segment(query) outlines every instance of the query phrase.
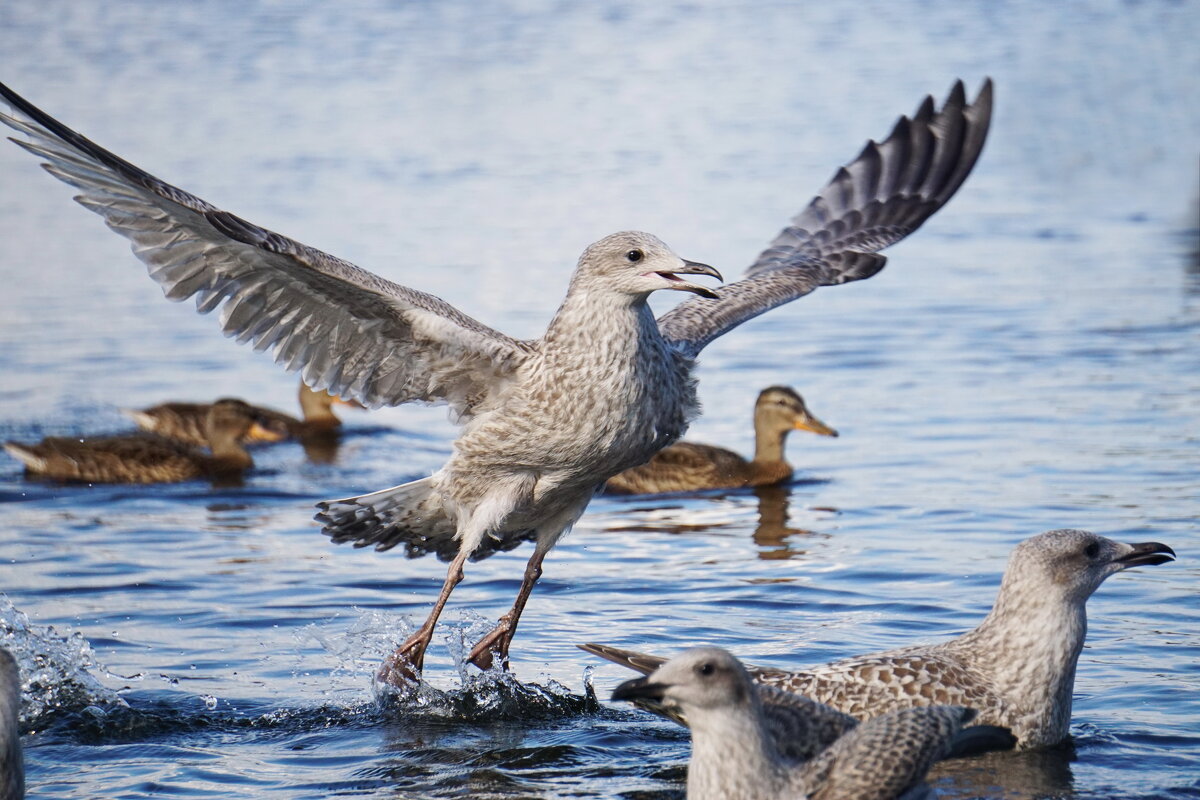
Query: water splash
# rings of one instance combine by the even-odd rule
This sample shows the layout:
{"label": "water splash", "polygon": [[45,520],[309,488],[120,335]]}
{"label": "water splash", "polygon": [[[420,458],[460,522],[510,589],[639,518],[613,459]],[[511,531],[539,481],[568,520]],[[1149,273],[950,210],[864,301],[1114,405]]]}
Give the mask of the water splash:
{"label": "water splash", "polygon": [[498,665],[481,673],[467,662],[471,644],[489,631],[493,622],[468,610],[456,619],[445,619],[438,628],[450,657],[454,683],[446,689],[425,681],[400,687],[380,683],[373,678],[382,658],[416,629],[408,617],[374,610],[365,610],[342,632],[330,631],[330,623],[312,624],[297,633],[299,641],[315,641],[338,660],[330,675],[349,675],[369,686],[380,709],[390,716],[425,717],[469,721],[555,718],[590,713],[600,707],[593,694],[576,695],[566,686],[547,678],[544,683],[521,681]]}
{"label": "water splash", "polygon": [[88,640],[79,632],[60,633],[52,626],[37,626],[31,623],[27,615],[15,607],[7,596],[0,594],[0,644],[7,648],[17,660],[22,678],[22,727],[29,730],[44,728],[57,716],[89,709],[96,714],[103,714],[109,709],[126,707],[126,703],[116,692],[103,685],[88,669],[103,671]]}

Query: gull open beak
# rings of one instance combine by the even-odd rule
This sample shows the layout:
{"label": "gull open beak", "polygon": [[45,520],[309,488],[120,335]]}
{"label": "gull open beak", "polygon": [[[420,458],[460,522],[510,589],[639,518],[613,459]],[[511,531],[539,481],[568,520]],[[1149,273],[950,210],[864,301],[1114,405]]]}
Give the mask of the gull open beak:
{"label": "gull open beak", "polygon": [[1130,552],[1114,560],[1124,568],[1146,565],[1156,565],[1174,560],[1176,554],[1171,547],[1156,541],[1128,545],[1132,548]]}
{"label": "gull open beak", "polygon": [[663,288],[692,292],[707,298],[716,299],[719,295],[708,287],[682,280],[678,275],[687,274],[704,275],[715,278],[723,283],[722,275],[714,268],[708,265],[683,259],[682,262],[684,266],[672,272],[657,272],[653,273],[666,280],[670,285]]}
{"label": "gull open beak", "polygon": [[628,680],[618,685],[614,690],[611,699],[615,701],[620,700],[632,701],[637,700],[661,700],[668,686],[664,684],[654,683],[647,677],[641,677]]}
{"label": "gull open beak", "polygon": [[812,432],[819,435],[833,437],[839,437],[838,431],[830,427],[814,416],[810,414],[805,415],[794,422],[794,429]]}

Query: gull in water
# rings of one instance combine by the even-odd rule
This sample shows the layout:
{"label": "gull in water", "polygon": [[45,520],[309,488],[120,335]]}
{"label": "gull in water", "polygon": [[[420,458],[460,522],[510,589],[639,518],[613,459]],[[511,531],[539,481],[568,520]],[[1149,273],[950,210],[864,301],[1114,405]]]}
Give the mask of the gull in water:
{"label": "gull in water", "polygon": [[[972,104],[958,81],[939,110],[928,96],[911,119],[903,116],[883,143],[870,142],[751,264],[745,278],[716,292],[679,275],[720,276],[713,267],[682,259],[655,236],[638,232],[613,233],[585,249],[570,280],[566,296],[540,340],[516,340],[475,320],[436,297],[395,283],[221,210],[109,153],[0,84],[0,95],[15,111],[0,120],[29,137],[16,143],[43,159],[49,173],[80,190],[77,200],[125,238],[172,301],[194,297],[201,313],[219,308],[223,333],[263,349],[313,387],[376,406],[418,401],[447,403],[464,426],[446,465],[428,478],[359,497],[321,503],[318,517],[333,540],[384,550],[402,543],[455,539],[459,546],[428,619],[382,666],[379,679],[397,686],[418,675],[439,614],[462,576],[465,562],[484,542],[532,536],[536,541],[513,606],[467,657],[485,670],[497,655],[503,660],[545,555],[578,518],[603,482],[677,440],[699,411],[693,369],[702,348],[739,324],[823,286],[870,278],[886,264],[877,251],[906,237],[947,202],[967,177],[982,150],[991,117],[992,87],[988,80]],[[655,320],[646,300],[658,289],[698,294]]]}
{"label": "gull in water", "polygon": [[[1169,546],[1155,542],[1125,544],[1082,530],[1055,530],[1026,539],[1013,550],[993,610],[977,628],[949,641],[854,657],[802,671],[748,667],[754,681],[805,696],[862,720],[904,708],[956,704],[972,707],[980,713],[977,722],[1011,729],[1021,749],[1057,745],[1068,736],[1075,671],[1086,633],[1086,601],[1107,577],[1132,567],[1165,563],[1176,555]],[[663,664],[665,658],[589,643],[581,648],[647,675]]]}
{"label": "gull in water", "polygon": [[[780,743],[793,738],[812,739],[812,731],[803,721],[813,703],[797,697],[794,707],[779,701],[772,721],[765,713],[761,695],[743,665],[727,651],[712,647],[691,649],[659,665],[650,675],[621,683],[612,694],[613,700],[652,701],[686,717],[691,733],[692,750],[687,779],[687,800],[778,800],[782,798],[806,798],[810,800],[906,800],[928,796],[923,780],[932,764],[950,754],[954,740],[976,713],[967,707],[941,705],[895,711],[846,729],[829,740],[816,743],[808,757],[789,757],[780,751]],[[778,712],[781,708],[795,709],[790,718]]]}
{"label": "gull in water", "polygon": [[824,436],[838,437],[838,432],[824,423],[808,410],[802,397],[789,386],[772,386],[760,391],[754,409],[755,456],[750,462],[734,452],[720,447],[684,441],[660,450],[646,464],[626,470],[605,482],[605,492],[616,494],[636,494],[676,492],[723,488],[739,488],[773,485],[789,480],[794,471],[784,458],[784,444],[791,430],[804,430]]}
{"label": "gull in water", "polygon": [[0,800],[19,800],[25,796],[24,764],[20,737],[19,720],[21,693],[21,681],[17,662],[7,649],[0,647]]}

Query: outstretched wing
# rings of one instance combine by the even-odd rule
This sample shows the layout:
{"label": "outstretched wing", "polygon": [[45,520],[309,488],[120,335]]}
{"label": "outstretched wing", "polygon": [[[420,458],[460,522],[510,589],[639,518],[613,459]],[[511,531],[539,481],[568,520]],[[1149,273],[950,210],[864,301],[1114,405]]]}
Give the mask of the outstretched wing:
{"label": "outstretched wing", "polygon": [[876,252],[911,234],[950,199],[973,168],[985,142],[992,110],[992,82],[987,78],[973,104],[967,105],[962,81],[956,82],[942,108],[935,112],[932,98],[927,96],[912,119],[902,116],[884,143],[869,142],[853,162],[839,169],[832,180],[750,266],[745,278],[718,290],[718,299],[688,299],[658,319],[663,336],[692,358],[713,340],[746,321],[821,287],[869,278],[882,269],[887,259]]}
{"label": "outstretched wing", "polygon": [[103,217],[111,229],[131,240],[132,248],[169,299],[177,301],[194,296],[201,314],[221,306],[220,320],[224,334],[263,350],[272,348],[275,360],[289,370],[299,370],[307,385],[357,399],[370,406],[392,405],[415,400],[450,403],[461,416],[476,412],[508,381],[532,347],[481,324],[435,296],[389,282],[354,265],[257,226],[158,179],[84,138],[0,84],[0,95],[22,118],[0,115],[0,121],[30,137],[13,142],[47,161],[42,165],[55,177],[81,190],[75,200]]}

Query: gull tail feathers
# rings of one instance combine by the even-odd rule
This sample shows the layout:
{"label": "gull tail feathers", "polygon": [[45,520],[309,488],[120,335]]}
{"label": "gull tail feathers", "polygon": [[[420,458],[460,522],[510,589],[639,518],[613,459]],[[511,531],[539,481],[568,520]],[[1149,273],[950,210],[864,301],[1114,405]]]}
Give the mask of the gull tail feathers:
{"label": "gull tail feathers", "polygon": [[648,675],[668,660],[660,657],[597,643],[587,643],[576,646],[581,650],[601,657],[620,665],[637,671],[644,675]]}
{"label": "gull tail feathers", "polygon": [[425,478],[361,496],[318,503],[319,511],[315,518],[323,524],[323,532],[337,544],[352,543],[357,548],[372,546],[378,551],[385,551],[403,543],[410,556],[422,555],[427,552],[458,551],[455,523],[445,511],[441,499],[433,489],[431,478]]}
{"label": "gull tail feathers", "polygon": [[[323,524],[323,532],[337,544],[351,543],[357,548],[372,546],[378,551],[387,551],[401,544],[408,558],[417,558],[433,553],[442,561],[450,561],[459,552],[460,544],[455,521],[446,511],[441,498],[433,488],[432,478],[424,478],[370,494],[318,503],[319,512],[314,518]],[[485,535],[472,553],[472,561],[479,561],[498,552],[510,550],[536,534],[530,530]]]}

